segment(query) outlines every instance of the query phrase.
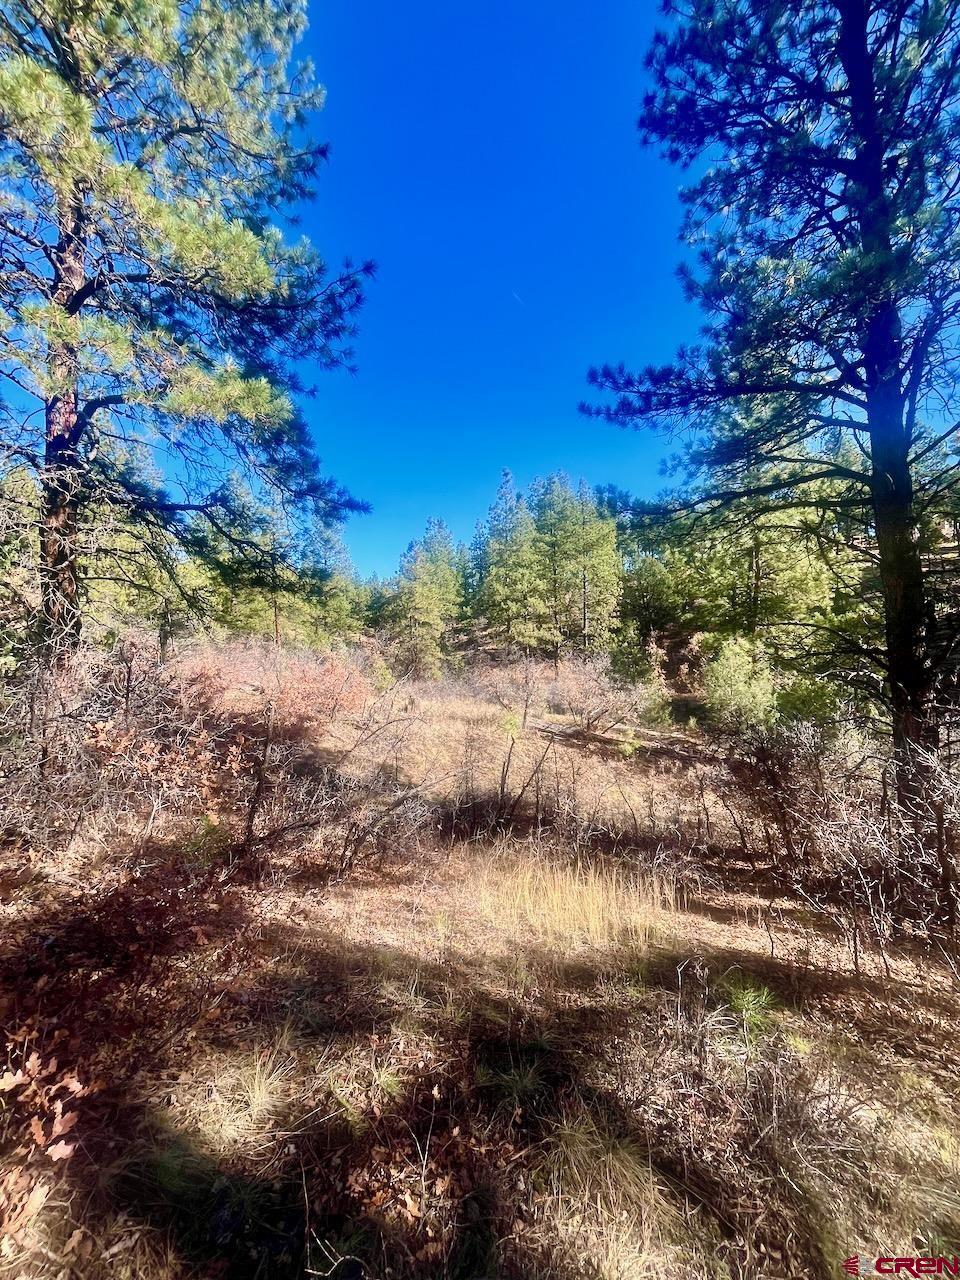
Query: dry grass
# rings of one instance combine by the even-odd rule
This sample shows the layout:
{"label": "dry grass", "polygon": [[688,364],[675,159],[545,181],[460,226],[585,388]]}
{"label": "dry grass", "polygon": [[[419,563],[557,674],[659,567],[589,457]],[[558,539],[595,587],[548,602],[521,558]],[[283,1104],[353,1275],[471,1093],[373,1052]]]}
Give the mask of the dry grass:
{"label": "dry grass", "polygon": [[415,684],[384,692],[368,704],[360,722],[337,717],[316,740],[354,777],[384,776],[402,784],[423,784],[426,797],[440,807],[467,810],[473,805],[488,817],[505,816],[516,826],[533,820],[537,826],[553,829],[579,848],[644,846],[684,854],[707,838],[723,838],[729,820],[709,788],[715,767],[696,754],[696,743],[679,732],[664,734],[621,728],[608,735],[583,736],[571,714],[545,713],[522,724],[519,715],[468,686],[450,681],[443,685]]}
{"label": "dry grass", "polygon": [[208,1150],[224,1152],[259,1146],[271,1135],[278,1112],[296,1090],[295,1074],[299,1066],[292,1049],[289,1027],[283,1027],[272,1041],[258,1044],[243,1055],[218,1055],[207,1062],[197,1064],[199,1072],[208,1082],[204,1097],[195,1099],[190,1118]]}
{"label": "dry grass", "polygon": [[634,1138],[617,1133],[582,1106],[567,1113],[545,1139],[539,1170],[550,1193],[543,1211],[543,1225],[554,1232],[557,1251],[565,1259],[589,1258],[597,1280],[642,1280],[654,1276],[692,1274],[702,1252],[685,1227],[674,1196],[652,1170],[647,1150]]}
{"label": "dry grass", "polygon": [[[0,1280],[191,1280],[203,1276],[290,1280],[359,1256],[331,1274],[414,1280],[615,1280],[826,1277],[854,1250],[955,1251],[960,1243],[960,1153],[954,1080],[937,1055],[956,1033],[955,1014],[936,992],[943,974],[863,963],[855,974],[836,941],[789,913],[762,925],[754,897],[731,877],[723,890],[691,903],[670,871],[712,817],[701,786],[710,763],[688,763],[679,734],[632,745],[571,734],[568,721],[531,712],[525,730],[463,683],[344,696],[340,672],[318,668],[323,715],[296,703],[301,669],[286,665],[282,751],[267,761],[261,829],[290,818],[292,836],[268,849],[257,881],[211,853],[206,871],[181,843],[152,888],[146,879],[161,825],[141,834],[158,769],[122,758],[131,783],[129,865],[111,870],[119,889],[112,918],[104,905],[103,848],[124,838],[116,818],[74,894],[37,875],[6,901],[4,1024],[33,1039],[8,1042],[11,1067],[35,1044],[60,1056],[59,1072],[104,1084],[82,1102],[73,1157],[59,1164],[30,1139],[32,1111],[49,1129],[55,1103],[24,1087],[0,1093],[0,1179],[20,1167],[50,1195],[0,1257]],[[223,689],[207,766],[241,809],[248,758],[258,759],[265,683],[254,651],[242,652],[232,677],[245,687]],[[375,819],[404,789],[425,783],[406,826],[378,826],[348,877],[331,880],[323,858],[364,805]],[[240,704],[255,750],[234,756],[233,708]],[[490,824],[467,831],[449,816],[473,802]],[[181,816],[173,790],[161,796],[172,820]],[[102,774],[96,754],[86,764],[94,783]],[[185,817],[207,812],[198,793]],[[70,856],[87,857],[82,833]]]}
{"label": "dry grass", "polygon": [[627,948],[638,953],[646,949],[675,906],[675,889],[665,877],[654,872],[637,873],[600,861],[563,861],[548,857],[533,846],[519,850],[506,845],[500,853],[481,863],[475,875],[476,900],[488,920],[523,940],[564,948]]}

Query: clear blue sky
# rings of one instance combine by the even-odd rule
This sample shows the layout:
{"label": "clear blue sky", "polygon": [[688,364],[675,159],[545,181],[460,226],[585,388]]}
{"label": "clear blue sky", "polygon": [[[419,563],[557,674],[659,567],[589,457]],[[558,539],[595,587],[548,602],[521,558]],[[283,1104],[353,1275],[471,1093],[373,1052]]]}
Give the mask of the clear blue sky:
{"label": "clear blue sky", "polygon": [[624,432],[578,415],[589,365],[607,360],[638,364],[669,359],[678,342],[695,335],[699,317],[683,300],[677,279],[680,174],[638,144],[635,121],[644,87],[643,57],[659,15],[655,0],[486,0],[313,0],[306,48],[329,95],[315,130],[332,148],[315,203],[303,213],[303,228],[334,265],[345,255],[377,259],[379,271],[359,320],[358,374],[324,373],[319,398],[306,404],[327,470],[373,506],[372,514],[351,519],[344,535],[359,572],[388,574],[431,514],[443,517],[458,538],[467,540],[492,499],[504,466],[522,483],[553,470],[649,495],[658,490],[661,447],[644,433]]}

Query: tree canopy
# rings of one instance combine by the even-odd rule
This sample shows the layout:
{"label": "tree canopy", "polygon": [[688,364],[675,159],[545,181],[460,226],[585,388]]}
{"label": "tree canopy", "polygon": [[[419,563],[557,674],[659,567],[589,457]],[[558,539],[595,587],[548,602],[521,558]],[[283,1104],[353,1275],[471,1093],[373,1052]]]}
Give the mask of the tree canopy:
{"label": "tree canopy", "polygon": [[244,490],[259,500],[269,493],[284,512],[328,521],[359,505],[320,470],[311,432],[297,404],[303,361],[322,367],[348,362],[353,321],[369,266],[329,273],[318,251],[305,241],[288,243],[281,229],[284,208],[309,194],[324,152],[304,128],[323,100],[309,66],[292,61],[306,15],[301,1],[140,3],[16,0],[0,18],[0,369],[5,383],[3,464],[25,464],[39,479],[40,567],[47,638],[76,639],[81,615],[81,512],[94,501],[135,520],[146,548],[154,535],[171,535],[196,554],[212,532],[240,555],[259,559]]}
{"label": "tree canopy", "polygon": [[900,758],[936,747],[937,702],[953,697],[958,637],[956,585],[932,574],[930,560],[944,540],[941,518],[958,478],[955,355],[960,304],[960,130],[960,9],[956,3],[931,5],[910,0],[803,0],[788,7],[751,0],[694,0],[667,6],[674,23],[658,35],[648,59],[654,83],[640,118],[641,136],[696,173],[686,191],[685,233],[696,254],[683,279],[707,317],[703,343],[680,351],[672,365],[633,372],[618,364],[592,371],[592,384],[612,398],[586,410],[622,425],[647,425],[688,433],[686,462],[695,500],[704,510],[735,508],[748,498],[757,516],[827,510],[855,525],[863,553],[872,565],[884,624],[880,646],[862,649],[883,682]]}

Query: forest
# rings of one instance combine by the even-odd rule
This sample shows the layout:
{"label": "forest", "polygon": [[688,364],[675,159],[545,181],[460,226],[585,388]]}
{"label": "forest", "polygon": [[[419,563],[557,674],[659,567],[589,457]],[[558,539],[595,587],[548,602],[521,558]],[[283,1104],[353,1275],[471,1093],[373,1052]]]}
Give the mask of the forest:
{"label": "forest", "polygon": [[[637,63],[638,138],[669,174],[684,303],[698,335],[659,364],[625,331],[622,362],[577,369],[569,409],[586,439],[656,440],[658,462],[583,479],[537,442],[535,470],[499,470],[470,536],[442,485],[391,572],[355,568],[350,545],[359,521],[388,547],[376,505],[326,473],[325,434],[362,429],[322,419],[316,384],[364,370],[364,326],[386,268],[364,259],[334,267],[297,218],[323,203],[329,153],[316,118],[325,98],[304,48],[314,0],[5,0],[0,6],[0,1277],[15,1280],[364,1280],[799,1280],[960,1272],[960,508],[960,0],[668,0]],[[427,433],[402,444],[426,469]]]}

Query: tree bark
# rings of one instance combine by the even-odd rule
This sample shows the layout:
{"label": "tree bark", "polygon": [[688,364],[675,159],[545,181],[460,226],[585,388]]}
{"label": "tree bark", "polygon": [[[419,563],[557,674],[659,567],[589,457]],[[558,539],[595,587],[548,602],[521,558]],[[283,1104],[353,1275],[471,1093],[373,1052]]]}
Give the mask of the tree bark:
{"label": "tree bark", "polygon": [[[41,502],[39,538],[42,629],[45,645],[56,654],[68,653],[78,646],[81,630],[80,588],[78,562],[78,536],[81,474],[79,448],[82,427],[78,404],[79,360],[75,341],[58,336],[51,342],[48,358],[49,391],[45,404],[45,454],[41,477]],[[82,235],[82,203],[79,197],[73,201],[63,223],[56,248],[52,301],[65,311],[84,281],[84,253]]]}
{"label": "tree bark", "polygon": [[894,415],[879,396],[870,424],[874,516],[885,619],[885,645],[898,795],[901,805],[915,810],[930,798],[924,795],[929,763],[939,746],[938,728],[932,705],[932,682],[929,643],[930,610],[919,543],[908,446],[903,428],[902,415]]}
{"label": "tree bark", "polygon": [[898,293],[891,210],[885,184],[884,163],[886,144],[878,107],[874,59],[869,43],[869,15],[866,0],[840,0],[840,54],[848,82],[852,131],[856,142],[855,175],[846,196],[857,217],[865,273],[872,300],[861,335],[871,462],[871,492],[885,620],[885,650],[898,795],[901,805],[917,813],[926,809],[927,760],[938,748],[937,724],[932,710],[931,611],[921,554],[910,457],[912,441],[907,419],[904,383],[904,347]]}

